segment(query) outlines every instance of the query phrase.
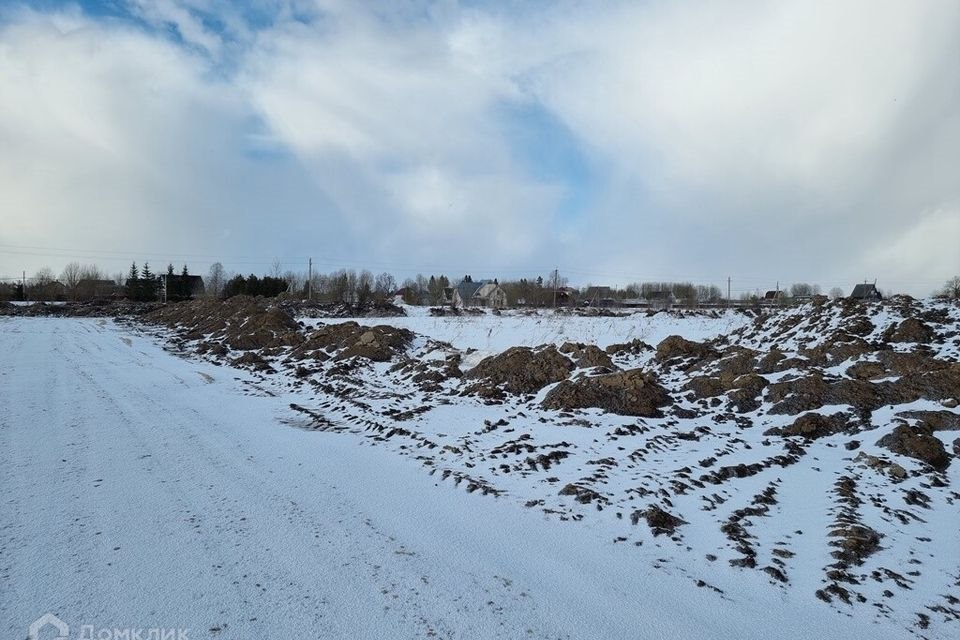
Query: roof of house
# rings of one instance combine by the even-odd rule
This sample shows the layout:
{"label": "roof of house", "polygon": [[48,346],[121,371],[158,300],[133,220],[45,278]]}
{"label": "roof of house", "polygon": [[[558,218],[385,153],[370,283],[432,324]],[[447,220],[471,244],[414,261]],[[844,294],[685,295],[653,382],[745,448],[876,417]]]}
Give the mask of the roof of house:
{"label": "roof of house", "polygon": [[861,283],[855,286],[850,296],[852,298],[868,298],[881,297],[879,292],[874,284]]}
{"label": "roof of house", "polygon": [[589,286],[584,292],[584,297],[591,299],[612,297],[612,288],[609,286]]}
{"label": "roof of house", "polygon": [[483,282],[481,281],[462,280],[455,288],[461,299],[462,300],[469,300],[474,296],[483,284]]}
{"label": "roof of house", "polygon": [[777,299],[783,297],[784,292],[780,290],[768,290],[764,295],[764,299]]}
{"label": "roof of house", "polygon": [[467,300],[477,296],[482,288],[487,285],[494,285],[495,289],[499,288],[498,281],[489,279],[473,281],[465,279],[453,288],[459,293],[461,300]]}
{"label": "roof of house", "polygon": [[674,298],[672,291],[666,290],[661,291],[653,291],[646,294],[645,299],[652,301],[666,301],[673,300]]}

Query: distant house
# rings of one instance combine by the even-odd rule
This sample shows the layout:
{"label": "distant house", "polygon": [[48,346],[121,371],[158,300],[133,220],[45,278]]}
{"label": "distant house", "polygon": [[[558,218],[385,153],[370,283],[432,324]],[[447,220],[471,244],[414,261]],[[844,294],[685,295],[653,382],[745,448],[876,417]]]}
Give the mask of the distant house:
{"label": "distant house", "polygon": [[54,301],[65,300],[67,292],[65,285],[58,281],[54,280],[40,285],[35,285],[28,287],[28,293],[31,299],[38,300]]}
{"label": "distant house", "polygon": [[875,284],[862,283],[855,286],[849,297],[851,299],[871,301],[878,301],[883,299],[882,295]]}
{"label": "distant house", "polygon": [[102,279],[80,279],[76,286],[76,294],[79,299],[84,300],[88,300],[101,299],[115,297],[121,294],[121,287],[112,280]]}
{"label": "distant house", "polygon": [[764,294],[763,301],[774,302],[782,301],[784,298],[784,291],[780,290],[769,290]]}
{"label": "distant house", "polygon": [[676,302],[676,299],[672,291],[654,291],[647,294],[645,297],[648,303],[648,307],[652,309],[665,310],[673,309],[672,308]]}
{"label": "distant house", "polygon": [[430,294],[426,291],[420,291],[416,288],[412,287],[401,287],[394,292],[393,296],[400,299],[404,304],[421,305],[426,305],[430,304]]}
{"label": "distant house", "polygon": [[585,306],[602,307],[607,307],[616,305],[617,301],[614,297],[612,288],[608,286],[591,286],[586,288],[581,298]]}
{"label": "distant house", "polygon": [[161,291],[166,292],[168,300],[185,299],[201,296],[205,293],[205,284],[202,277],[197,275],[177,275],[162,274],[159,276],[162,286]]}
{"label": "distant house", "polygon": [[487,307],[496,309],[505,307],[507,303],[506,293],[499,285],[497,279],[475,281],[468,274],[458,285],[452,288],[451,302],[454,306],[463,308],[468,307]]}
{"label": "distant house", "polygon": [[579,293],[577,289],[570,287],[560,287],[555,292],[556,305],[561,306],[571,306],[576,304],[577,298]]}

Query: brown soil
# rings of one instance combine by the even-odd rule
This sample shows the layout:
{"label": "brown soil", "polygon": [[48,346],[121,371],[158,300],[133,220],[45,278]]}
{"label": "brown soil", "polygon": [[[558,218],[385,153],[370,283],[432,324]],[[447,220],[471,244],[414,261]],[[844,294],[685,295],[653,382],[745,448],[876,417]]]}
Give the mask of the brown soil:
{"label": "brown soil", "polygon": [[653,417],[661,415],[660,408],[672,404],[672,399],[654,376],[639,369],[633,369],[627,371],[602,375],[581,377],[575,380],[563,381],[548,393],[542,404],[543,408],[566,411],[587,408],[599,408],[613,413],[646,417]]}

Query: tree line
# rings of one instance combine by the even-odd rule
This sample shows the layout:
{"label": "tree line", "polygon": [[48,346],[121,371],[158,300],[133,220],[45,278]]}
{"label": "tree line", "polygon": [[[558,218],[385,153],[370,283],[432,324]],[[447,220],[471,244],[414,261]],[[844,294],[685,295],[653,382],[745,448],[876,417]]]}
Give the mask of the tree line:
{"label": "tree line", "polygon": [[[139,301],[157,301],[165,296],[168,301],[188,300],[198,295],[219,298],[241,295],[311,299],[320,303],[348,305],[362,307],[384,304],[399,296],[407,304],[437,306],[450,303],[453,289],[463,278],[452,279],[445,274],[417,275],[399,282],[388,272],[374,273],[368,270],[340,269],[325,273],[308,274],[291,270],[283,271],[277,261],[268,275],[228,273],[220,262],[214,263],[203,277],[204,289],[198,289],[199,280],[185,264],[177,271],[171,262],[163,273],[157,275],[147,262],[140,266],[133,262],[128,271],[109,275],[97,265],[70,262],[58,275],[48,267],[39,268],[26,282],[0,282],[0,299],[61,300],[83,300],[124,297]],[[595,287],[589,284],[578,289],[570,287],[568,280],[555,271],[545,276],[494,281],[505,292],[508,306],[548,307],[589,303],[600,294],[611,304],[623,304],[635,299],[648,299],[654,294],[668,292],[677,304],[687,306],[721,303],[726,293],[714,285],[702,285],[689,282],[652,281],[636,282],[617,287]],[[819,285],[801,282],[779,289],[778,300],[802,300],[822,293]],[[933,293],[942,297],[960,300],[960,275],[951,279]],[[766,291],[738,293],[740,301],[760,301]],[[836,287],[828,291],[831,298],[843,297],[846,292]]]}

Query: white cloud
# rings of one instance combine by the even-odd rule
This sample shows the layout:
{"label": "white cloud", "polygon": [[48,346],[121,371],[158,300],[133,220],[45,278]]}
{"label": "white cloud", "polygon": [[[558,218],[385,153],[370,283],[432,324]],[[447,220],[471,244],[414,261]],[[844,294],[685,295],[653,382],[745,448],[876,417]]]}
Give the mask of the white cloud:
{"label": "white cloud", "polygon": [[[818,280],[826,287],[872,275],[919,294],[960,268],[949,247],[960,213],[955,164],[960,141],[960,77],[955,70],[960,6],[949,0],[903,2],[589,3],[467,9],[451,3],[280,2],[270,6],[274,19],[252,26],[232,4],[217,0],[134,0],[130,5],[146,25],[96,21],[74,9],[51,13],[20,11],[0,16],[0,204],[5,218],[0,234],[36,245],[111,248],[173,247],[171,253],[299,255],[314,251],[353,262],[449,270],[472,264],[495,276],[503,266],[558,264],[594,281],[653,277],[740,278],[749,289],[777,281]],[[541,109],[574,136],[589,175],[537,178],[504,120],[504,105]],[[557,211],[564,196],[584,189],[584,207],[558,230]],[[0,272],[11,271],[11,262],[0,257]]]}
{"label": "white cloud", "polygon": [[[368,239],[382,229],[407,240],[400,246],[427,246],[426,253],[449,258],[464,254],[463,238],[479,239],[467,251],[485,255],[492,269],[500,259],[526,259],[542,241],[547,218],[558,197],[558,190],[528,181],[517,166],[496,117],[499,103],[523,97],[506,78],[484,72],[477,55],[458,35],[456,23],[399,25],[337,6],[313,26],[292,21],[262,34],[246,61],[240,83],[276,137],[314,171],[316,180]],[[330,173],[333,164],[350,166],[346,189],[341,171]]]}

